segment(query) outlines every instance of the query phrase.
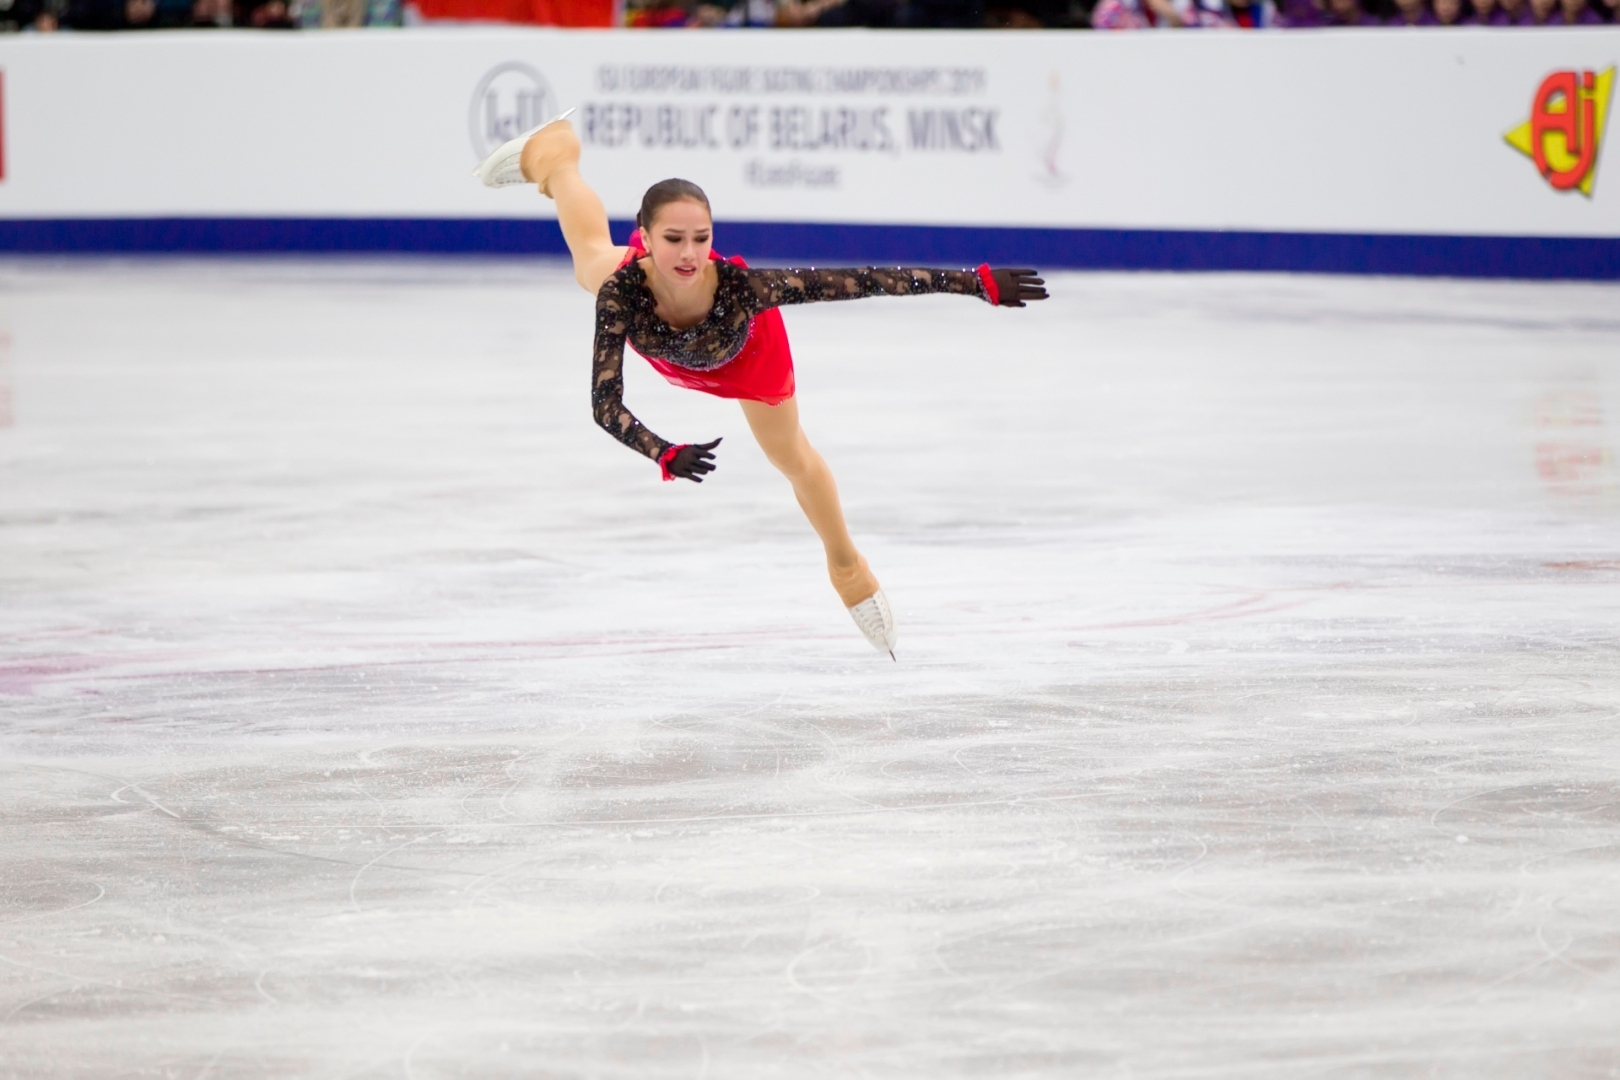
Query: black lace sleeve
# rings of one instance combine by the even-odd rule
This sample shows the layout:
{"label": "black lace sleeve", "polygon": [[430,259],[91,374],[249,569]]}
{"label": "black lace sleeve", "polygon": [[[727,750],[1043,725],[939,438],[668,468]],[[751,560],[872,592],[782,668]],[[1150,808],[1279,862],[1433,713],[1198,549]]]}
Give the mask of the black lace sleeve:
{"label": "black lace sleeve", "polygon": [[990,300],[977,271],[918,268],[865,268],[803,269],[748,269],[743,271],[746,293],[744,300],[751,315],[773,307],[879,296],[903,296],[939,293],[968,295]]}
{"label": "black lace sleeve", "polygon": [[623,404],[623,364],[625,340],[629,327],[630,306],[623,291],[629,287],[620,273],[606,279],[597,297],[592,390],[593,415],[598,425],[627,446],[657,462],[672,444],[646,429]]}

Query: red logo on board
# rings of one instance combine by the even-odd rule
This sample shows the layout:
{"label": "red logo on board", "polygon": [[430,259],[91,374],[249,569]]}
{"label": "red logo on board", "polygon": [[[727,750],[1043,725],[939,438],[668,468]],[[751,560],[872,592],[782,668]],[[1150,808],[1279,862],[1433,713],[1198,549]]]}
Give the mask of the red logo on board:
{"label": "red logo on board", "polygon": [[1577,190],[1591,197],[1615,71],[1612,67],[1600,73],[1589,70],[1555,72],[1544,79],[1533,97],[1530,118],[1503,136],[1511,146],[1530,157],[1545,180],[1557,191]]}

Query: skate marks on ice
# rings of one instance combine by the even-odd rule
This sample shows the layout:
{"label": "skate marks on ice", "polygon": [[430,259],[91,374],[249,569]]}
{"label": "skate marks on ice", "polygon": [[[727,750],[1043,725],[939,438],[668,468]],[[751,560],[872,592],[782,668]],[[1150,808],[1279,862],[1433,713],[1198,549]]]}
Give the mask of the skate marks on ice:
{"label": "skate marks on ice", "polygon": [[[506,1076],[1608,1076],[1620,1062],[1617,1014],[1617,508],[1603,478],[1616,391],[1612,288],[1422,282],[1076,275],[1022,320],[961,305],[848,305],[791,313],[809,432],[838,471],[855,525],[904,622],[900,666],[873,656],[836,603],[786,489],[742,440],[696,499],[599,434],[588,415],[589,300],[549,264],[184,262],[29,266],[0,275],[0,324],[12,329],[16,424],[0,433],[0,740],[0,1047],[14,1076]],[[742,431],[734,409],[643,380],[629,390],[639,414],[679,437]],[[105,324],[70,317],[87,291],[108,306]],[[181,296],[196,320],[157,317]]]}
{"label": "skate marks on ice", "polygon": [[[960,699],[961,717],[927,705],[856,723],[780,706],[719,719],[680,715],[550,730],[525,740],[420,739],[257,752],[255,762],[190,757],[124,791],[131,779],[38,764],[4,774],[6,803],[34,853],[8,851],[7,906],[36,917],[5,929],[10,1047],[43,1074],[66,1039],[91,1063],[141,1040],[193,1068],[218,1053],[230,1072],[328,1074],[411,1057],[428,1074],[543,1067],[562,1059],[616,1074],[688,1074],[702,1067],[800,1074],[835,1067],[901,1074],[1118,1068],[1173,1075],[1202,1067],[1283,1075],[1300,1068],[1600,1075],[1615,1051],[1607,1025],[1617,789],[1603,768],[1550,767],[1543,746],[1591,738],[1614,713],[1570,680],[1510,671],[1491,681],[1426,665],[1369,667],[1315,680],[1251,669],[1239,691],[1222,676],[1050,689],[1039,699]],[[1366,708],[1367,698],[1393,692],[1431,699],[1420,708]]]}

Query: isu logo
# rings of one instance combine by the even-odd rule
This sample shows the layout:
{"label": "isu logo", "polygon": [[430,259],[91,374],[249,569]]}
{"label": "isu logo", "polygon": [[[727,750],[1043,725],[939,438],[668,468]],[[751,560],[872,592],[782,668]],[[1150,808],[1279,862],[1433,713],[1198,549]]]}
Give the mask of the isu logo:
{"label": "isu logo", "polygon": [[508,62],[493,68],[481,79],[473,93],[469,111],[469,128],[475,156],[481,160],[505,142],[548,119],[557,112],[556,97],[544,77],[534,68],[519,62]]}
{"label": "isu logo", "polygon": [[1546,77],[1535,93],[1529,119],[1504,135],[1507,143],[1532,159],[1540,173],[1556,191],[1578,190],[1590,199],[1592,193],[1599,150],[1602,140],[1615,71],[1613,66],[1599,74],[1590,70],[1557,72]]}

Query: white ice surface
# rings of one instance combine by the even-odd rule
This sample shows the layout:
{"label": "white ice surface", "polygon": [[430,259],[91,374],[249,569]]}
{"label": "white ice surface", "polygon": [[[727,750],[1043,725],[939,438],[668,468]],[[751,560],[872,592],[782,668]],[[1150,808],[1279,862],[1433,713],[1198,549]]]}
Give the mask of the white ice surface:
{"label": "white ice surface", "polygon": [[903,620],[898,665],[868,649],[826,585],[815,541],[731,404],[668,388],[633,360],[629,403],[656,432],[683,441],[725,435],[718,474],[702,486],[658,483],[655,468],[592,427],[587,401],[591,301],[552,263],[259,261],[0,263],[0,1073],[7,1077],[709,1077],[1609,1077],[1620,1075],[1620,490],[1620,287],[1271,277],[1056,275],[1052,303],[1017,313],[944,297],[790,311],[806,427],[838,473],[853,527]]}

